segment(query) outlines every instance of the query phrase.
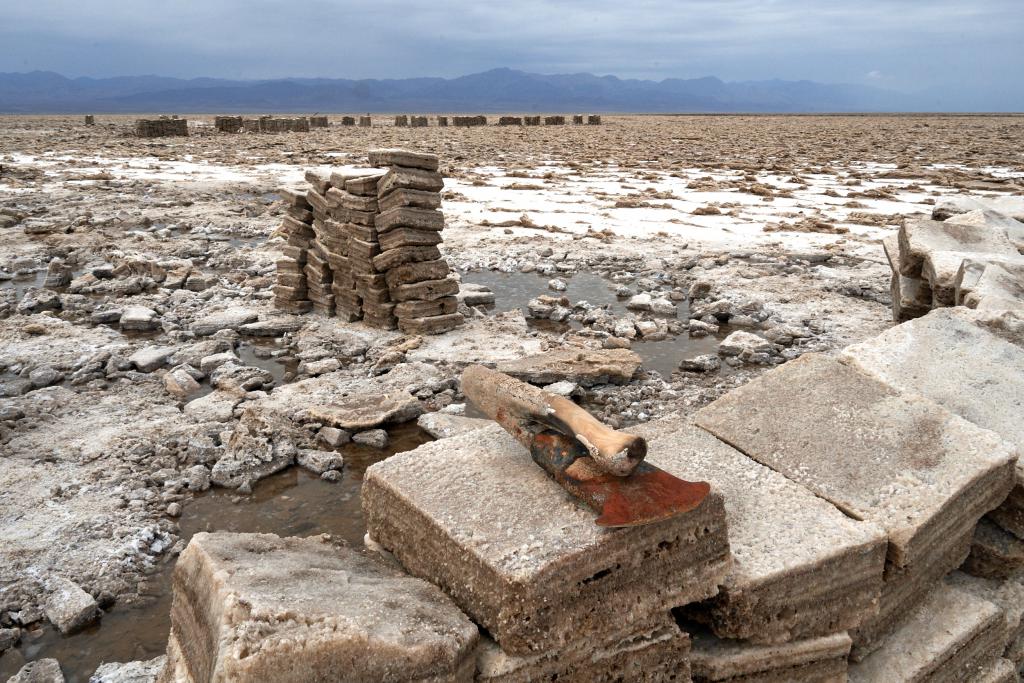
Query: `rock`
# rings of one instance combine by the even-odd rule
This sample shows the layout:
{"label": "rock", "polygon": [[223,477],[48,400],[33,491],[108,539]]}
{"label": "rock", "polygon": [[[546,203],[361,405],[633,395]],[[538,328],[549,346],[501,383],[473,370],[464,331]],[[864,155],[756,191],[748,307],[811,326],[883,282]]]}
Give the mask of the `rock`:
{"label": "rock", "polygon": [[634,295],[626,304],[626,308],[631,310],[650,311],[652,304],[652,298],[650,294],[646,292]]}
{"label": "rock", "polygon": [[467,417],[436,412],[422,414],[417,420],[417,425],[435,439],[442,439],[460,435],[493,424],[491,420]]}
{"label": "rock", "polygon": [[317,440],[334,449],[351,441],[351,434],[344,430],[329,426],[320,428],[317,434]]}
{"label": "rock", "polygon": [[527,451],[496,424],[393,456],[366,469],[362,492],[362,506],[370,536],[394,555],[408,571],[441,587],[511,655],[526,655],[561,648],[574,641],[606,642],[618,633],[630,633],[664,615],[667,608],[712,596],[729,563],[722,498],[714,491],[697,510],[662,523],[615,530],[611,533],[594,525],[594,514],[576,503],[532,461]]}
{"label": "rock", "polygon": [[210,384],[218,389],[240,395],[270,386],[275,382],[272,373],[259,367],[243,365],[233,362],[227,362],[218,367],[210,374]]}
{"label": "rock", "polygon": [[559,278],[555,278],[548,282],[548,288],[554,291],[561,292],[566,291],[567,287],[567,283],[563,280]]}
{"label": "rock", "polygon": [[649,309],[654,315],[669,316],[676,316],[678,311],[677,306],[669,300],[665,298],[656,298],[651,300]]}
{"label": "rock", "polygon": [[695,372],[714,372],[721,368],[721,361],[717,355],[711,354],[704,354],[680,361],[679,367],[681,370]]}
{"label": "rock", "polygon": [[728,335],[719,345],[718,354],[725,356],[739,356],[744,353],[748,354],[763,353],[768,354],[773,352],[775,347],[771,342],[757,335],[738,330]]}
{"label": "rock", "polygon": [[308,449],[300,449],[297,458],[297,464],[316,474],[321,474],[329,470],[341,470],[344,464],[344,459],[341,454],[331,451],[324,451]]}
{"label": "rock", "polygon": [[310,418],[350,432],[366,430],[380,425],[405,422],[417,418],[424,410],[418,399],[403,391],[391,391],[379,394],[345,396],[339,397],[338,401],[329,405],[311,406],[306,411]]}
{"label": "rock", "polygon": [[105,663],[100,665],[89,679],[89,683],[156,683],[158,676],[165,666],[166,657],[162,655],[147,661],[137,661],[122,663]]}
{"label": "rock", "polygon": [[12,379],[0,384],[0,397],[12,397],[24,395],[36,388],[29,379],[17,378]]}
{"label": "rock", "polygon": [[958,215],[979,210],[991,212],[1013,218],[1019,221],[1024,221],[1024,197],[1008,195],[1004,196],[983,197],[964,195],[956,195],[942,198],[937,201],[932,211],[932,219],[938,221],[944,221]]}
{"label": "rock", "polygon": [[300,316],[272,316],[259,321],[245,324],[238,327],[238,332],[244,336],[267,337],[279,337],[289,333],[297,332],[305,324],[305,320]]}
{"label": "rock", "polygon": [[104,324],[116,324],[120,321],[122,314],[122,308],[110,308],[93,312],[90,316],[90,322],[97,325]]}
{"label": "rock", "polygon": [[186,368],[178,367],[166,373],[163,378],[164,386],[168,393],[175,398],[182,401],[201,390],[200,384]]}
{"label": "rock", "polygon": [[564,397],[568,397],[578,390],[578,385],[573,382],[565,381],[560,381],[548,385],[544,387],[545,391]]}
{"label": "rock", "polygon": [[46,617],[64,634],[71,633],[95,621],[100,615],[98,604],[94,598],[71,580],[61,577],[55,577],[51,584],[51,592],[43,606]]}
{"label": "rock", "polygon": [[494,293],[490,288],[480,285],[469,283],[460,283],[459,292],[457,296],[459,302],[464,303],[469,306],[488,305],[494,305],[496,301]]}
{"label": "rock", "polygon": [[637,332],[635,324],[633,320],[629,318],[622,318],[615,321],[613,328],[613,336],[624,339],[635,339],[637,335]]}
{"label": "rock", "polygon": [[169,360],[170,365],[188,365],[194,368],[201,368],[203,358],[216,354],[230,351],[232,345],[225,339],[205,339],[185,346],[177,350]]}
{"label": "rock", "polygon": [[214,466],[211,473],[212,483],[229,488],[237,488],[247,483],[251,484],[292,464],[297,456],[296,442],[300,441],[300,435],[296,427],[284,419],[254,407],[246,408],[226,445],[225,454]]}
{"label": "rock", "polygon": [[147,346],[133,353],[127,360],[141,372],[153,372],[166,364],[169,359],[178,349],[172,346]]}
{"label": "rock", "polygon": [[193,323],[190,328],[192,332],[198,336],[209,336],[221,330],[237,330],[244,325],[256,322],[259,316],[256,311],[244,308],[234,308],[207,316]]}
{"label": "rock", "polygon": [[48,365],[43,365],[33,370],[29,375],[29,379],[34,387],[39,388],[45,387],[60,383],[64,378],[64,374],[53,367]]}
{"label": "rock", "polygon": [[15,627],[10,628],[0,628],[0,655],[7,650],[13,647],[19,642],[21,635],[21,629]]}
{"label": "rock", "polygon": [[187,402],[183,408],[183,412],[197,422],[227,422],[232,419],[234,409],[241,401],[241,397],[235,394],[224,391],[216,391]]}
{"label": "rock", "polygon": [[622,337],[610,336],[603,339],[602,344],[602,348],[607,349],[629,349],[631,345],[630,339]]}
{"label": "rock", "polygon": [[8,679],[7,683],[65,683],[65,679],[57,659],[47,658],[27,663],[15,675]]}
{"label": "rock", "polygon": [[389,439],[387,432],[382,429],[373,429],[356,433],[352,437],[352,442],[358,444],[379,449],[383,449],[388,445]]}
{"label": "rock", "polygon": [[565,380],[586,387],[602,384],[624,384],[630,381],[642,362],[640,356],[633,351],[622,349],[586,349],[580,350],[566,349],[530,356],[517,360],[498,363],[497,370],[517,378],[535,384],[546,385]]}
{"label": "rock", "polygon": [[61,302],[60,295],[52,291],[35,287],[27,289],[17,307],[17,312],[23,315],[28,315],[50,310],[56,311],[61,309]]}
{"label": "rock", "polygon": [[211,472],[205,465],[195,465],[184,471],[184,479],[187,487],[190,491],[197,492],[202,492],[208,490],[211,486]]}
{"label": "rock", "polygon": [[211,373],[221,366],[227,363],[232,363],[241,364],[238,356],[232,351],[226,351],[219,353],[215,353],[201,358],[199,362],[199,366],[202,371],[207,374]]}
{"label": "rock", "polygon": [[890,681],[918,681],[942,679],[953,681],[978,681],[980,674],[990,667],[1002,653],[1004,623],[998,608],[960,589],[942,583],[892,636],[874,653],[859,663],[851,665],[848,672],[850,683],[880,683]]}
{"label": "rock", "polygon": [[150,331],[156,329],[160,326],[160,322],[155,311],[150,308],[142,306],[130,306],[123,309],[119,322],[122,329],[136,331]]}
{"label": "rock", "polygon": [[332,545],[328,537],[282,538],[267,534],[197,533],[179,558],[173,577],[174,592],[166,680],[302,683],[343,679],[352,683],[377,683],[381,681],[446,681],[470,683],[474,676],[478,629],[437,587],[408,576],[352,549]]}

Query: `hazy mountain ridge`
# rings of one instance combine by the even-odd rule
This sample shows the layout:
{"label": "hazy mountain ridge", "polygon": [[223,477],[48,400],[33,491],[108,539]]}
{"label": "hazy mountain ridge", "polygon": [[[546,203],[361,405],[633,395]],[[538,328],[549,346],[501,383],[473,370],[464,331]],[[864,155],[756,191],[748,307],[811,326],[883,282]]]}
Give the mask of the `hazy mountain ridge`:
{"label": "hazy mountain ridge", "polygon": [[52,72],[0,73],[0,113],[135,112],[341,112],[506,112],[769,112],[792,113],[878,111],[936,111],[954,109],[940,96],[917,97],[868,86],[779,80],[728,82],[712,77],[653,81],[581,74],[543,75],[507,69],[498,69],[451,79],[433,78],[351,80],[347,79],[304,78],[246,81],[207,78],[183,79],[155,76],[71,79]]}

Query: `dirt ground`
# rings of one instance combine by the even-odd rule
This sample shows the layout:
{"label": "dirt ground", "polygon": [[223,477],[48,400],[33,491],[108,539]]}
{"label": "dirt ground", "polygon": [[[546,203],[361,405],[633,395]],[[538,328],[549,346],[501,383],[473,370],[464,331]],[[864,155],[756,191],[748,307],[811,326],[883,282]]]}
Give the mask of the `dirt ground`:
{"label": "dirt ground", "polygon": [[[275,399],[275,388],[313,377],[371,395],[393,375],[413,383],[423,410],[461,411],[457,374],[467,363],[500,361],[550,349],[631,346],[644,362],[627,385],[570,386],[565,390],[611,424],[626,427],[670,412],[691,411],[768,368],[809,351],[833,351],[891,326],[888,267],[878,242],[909,216],[927,216],[944,196],[1024,194],[1024,116],[605,116],[601,126],[396,128],[380,115],[371,129],[337,125],[308,133],[230,135],[214,131],[211,116],[190,116],[188,138],[139,139],[129,135],[133,117],[98,116],[96,126],[84,127],[81,117],[0,117],[0,564],[0,628],[9,630],[10,650],[0,655],[0,680],[28,660],[58,652],[45,610],[58,577],[73,580],[109,612],[141,605],[165,609],[162,576],[189,535],[182,528],[217,528],[218,508],[204,503],[202,521],[188,515],[248,406]],[[491,287],[497,304],[463,308],[468,324],[438,338],[416,339],[311,315],[289,320],[272,309],[275,261],[282,253],[280,187],[302,187],[305,170],[365,166],[369,148],[400,147],[439,154],[444,174],[445,255],[463,282]],[[239,356],[231,372],[201,373],[198,392],[174,393],[167,371],[227,351]],[[280,328],[270,337],[252,337],[230,323],[209,336],[195,332],[212,317],[267,320]],[[100,636],[111,617],[77,641],[98,661],[126,655]],[[765,345],[737,355],[718,345],[735,331],[757,334]],[[130,359],[138,350],[166,349],[155,372]],[[125,329],[116,319],[137,306],[145,309],[140,330]],[[68,661],[69,680],[86,680],[92,669]],[[259,475],[222,503],[239,504]],[[302,514],[328,516],[309,505]]]}

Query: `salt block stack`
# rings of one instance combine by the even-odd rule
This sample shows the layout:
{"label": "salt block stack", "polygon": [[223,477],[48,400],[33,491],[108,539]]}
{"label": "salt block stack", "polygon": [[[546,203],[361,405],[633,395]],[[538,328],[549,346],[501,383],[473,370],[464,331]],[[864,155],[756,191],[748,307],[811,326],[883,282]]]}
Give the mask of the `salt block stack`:
{"label": "salt block stack", "polygon": [[[380,303],[381,315],[385,310],[396,319],[399,329],[408,334],[435,334],[451,330],[463,323],[463,317],[457,310],[458,283],[449,277],[450,271],[438,248],[444,224],[440,195],[443,184],[437,155],[391,149],[371,150],[369,157],[370,165],[389,169],[377,184],[378,211],[374,223],[380,250],[372,259],[374,269],[383,275],[389,304]],[[368,304],[364,298],[364,318]]]}
{"label": "salt block stack", "polygon": [[580,125],[584,124],[584,116],[582,115],[573,115],[573,124],[576,125]]}
{"label": "salt block stack", "polygon": [[313,215],[305,193],[289,189],[283,189],[280,194],[288,206],[281,228],[287,238],[287,243],[283,250],[283,257],[277,260],[277,281],[274,288],[275,298],[275,307],[287,312],[299,314],[311,311],[313,306],[309,299],[305,269],[309,252],[315,235],[312,225]]}
{"label": "salt block stack", "polygon": [[353,177],[343,177],[338,174],[331,174],[335,185],[328,193],[332,214],[335,220],[328,225],[345,244],[345,258],[331,258],[335,268],[335,297],[338,315],[349,321],[363,318],[369,325],[389,329],[395,327],[384,277],[374,267],[372,258],[380,251],[374,221],[377,212],[376,185],[382,173],[369,171],[364,175]]}
{"label": "salt block stack", "polygon": [[356,126],[356,119],[351,116],[343,116],[341,119],[341,126]]}
{"label": "salt block stack", "polygon": [[449,123],[449,118],[446,116],[437,116],[437,122],[439,127],[448,127]]}
{"label": "salt block stack", "polygon": [[325,128],[329,127],[328,117],[324,116],[310,116],[309,119],[309,124],[310,128]]}
{"label": "salt block stack", "polygon": [[359,124],[358,122],[359,127],[372,127],[372,118],[369,116],[360,116],[359,119]]}
{"label": "salt block stack", "polygon": [[[819,637],[772,644],[751,644],[746,642],[719,639],[699,625],[684,622],[683,627],[691,636],[690,666],[692,678],[697,683],[745,683],[751,681],[793,682],[802,681],[847,681],[847,659],[851,646],[851,638],[845,633],[837,633]],[[891,679],[879,679],[876,683]]]}
{"label": "salt block stack", "polygon": [[566,120],[564,116],[559,115],[557,116],[548,116],[544,118],[545,125],[565,125]]}
{"label": "salt block stack", "polygon": [[428,127],[429,124],[427,116],[413,116],[409,118],[411,127]]}
{"label": "salt block stack", "polygon": [[409,117],[406,115],[396,115],[394,121],[394,125],[397,127],[409,127]]}
{"label": "salt block stack", "polygon": [[149,138],[156,137],[183,136],[188,136],[188,132],[187,119],[174,117],[170,118],[166,117],[162,117],[158,119],[140,119],[135,122],[135,136]]}
{"label": "salt block stack", "polygon": [[1024,247],[1024,224],[1011,218],[979,210],[966,214],[952,216],[945,221],[923,220],[908,221],[901,228],[897,237],[884,240],[883,246],[893,273],[891,281],[894,321],[900,322],[923,315],[933,308],[961,305],[992,310],[1024,309],[1024,258],[1019,250]]}
{"label": "salt block stack", "polygon": [[158,679],[163,683],[187,683],[212,681],[296,683],[343,680],[355,683],[447,681],[466,683],[473,682],[479,636],[477,627],[436,587],[390,568],[358,552],[332,544],[328,537],[284,538],[266,534],[197,533],[181,555],[173,573],[173,598],[167,662]]}
{"label": "salt block stack", "polygon": [[308,297],[313,303],[313,311],[326,317],[334,316],[335,302],[332,286],[333,274],[328,255],[332,245],[331,236],[328,232],[327,223],[331,219],[329,203],[325,196],[331,188],[331,179],[322,174],[311,170],[306,172],[305,177],[311,186],[306,195],[313,217],[312,226],[314,234],[314,240],[307,254],[307,259],[304,271],[307,279]]}
{"label": "salt block stack", "polygon": [[239,133],[243,128],[243,117],[239,116],[215,116],[214,121],[214,125],[215,129],[221,132],[232,133]]}
{"label": "salt block stack", "polygon": [[696,414],[695,423],[753,459],[801,485],[854,518],[874,523],[887,534],[887,552],[877,614],[869,616],[849,633],[853,639],[851,658],[857,662],[878,648],[967,556],[978,520],[1003,502],[1014,483],[1017,449],[994,433],[972,424],[938,404],[917,394],[903,393],[877,379],[821,354],[806,354],[725,395]]}
{"label": "salt block stack", "polygon": [[[1024,347],[1024,337],[1013,333],[1013,323],[1018,317],[1008,313],[994,314],[957,307],[934,310],[925,316],[892,328],[875,338],[846,348],[840,357],[841,361],[899,389],[919,393],[978,426],[991,430],[1024,454]],[[1013,489],[1004,502],[986,516],[989,523],[979,524],[974,537],[971,559],[965,569],[987,575],[1005,577],[1024,568],[1024,462],[1017,461]]]}
{"label": "salt block stack", "polygon": [[[634,662],[651,658],[653,671],[675,672],[675,680],[688,680],[686,657],[689,639],[666,619],[672,607],[714,597],[731,566],[723,496],[715,489],[695,511],[654,524],[611,530],[594,525],[594,514],[577,503],[533,462],[527,451],[497,424],[425,445],[371,466],[366,472],[362,492],[362,506],[370,537],[392,553],[407,571],[442,588],[495,642],[484,646],[479,666],[484,681],[572,680],[651,680],[642,676],[633,677]],[[595,666],[601,661],[600,675],[576,677],[573,672]]]}

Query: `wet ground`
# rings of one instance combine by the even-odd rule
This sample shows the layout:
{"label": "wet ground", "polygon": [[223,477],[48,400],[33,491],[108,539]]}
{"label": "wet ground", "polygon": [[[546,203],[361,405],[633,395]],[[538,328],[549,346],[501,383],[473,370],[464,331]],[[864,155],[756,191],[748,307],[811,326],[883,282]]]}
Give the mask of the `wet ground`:
{"label": "wet ground", "polygon": [[[521,309],[532,328],[548,332],[557,332],[582,329],[582,324],[577,322],[556,323],[546,320],[534,320],[528,317],[527,303],[540,295],[565,296],[573,305],[584,301],[594,306],[604,307],[618,318],[629,313],[625,305],[628,299],[616,295],[616,283],[596,273],[590,272],[578,272],[573,274],[545,275],[537,273],[506,273],[495,271],[474,271],[462,274],[463,282],[486,286],[495,293],[496,304],[485,308],[496,313]],[[656,371],[667,380],[677,370],[681,360],[704,354],[716,354],[718,343],[732,331],[723,325],[718,334],[699,338],[690,337],[685,333],[658,341],[635,341],[631,347],[643,360],[643,369]],[[677,319],[686,322],[689,310],[685,300],[678,303]],[[561,293],[550,288],[547,283],[556,278],[563,280],[567,286]]]}
{"label": "wet ground", "polygon": [[[382,450],[350,443],[337,448],[346,457],[342,481],[335,483],[327,482],[296,465],[259,482],[250,495],[240,495],[234,490],[215,488],[187,502],[179,522],[181,538],[186,542],[196,533],[218,531],[272,533],[283,536],[303,536],[326,534],[341,538],[352,547],[362,548],[366,530],[360,506],[360,493],[364,472],[372,464],[430,441],[431,437],[413,422],[388,428],[390,444]],[[67,637],[50,627],[25,634],[19,647],[0,656],[0,681],[13,676],[26,661],[52,657],[61,662],[67,683],[86,683],[94,670],[103,662],[145,660],[164,654],[170,624],[172,560],[150,577],[148,595],[141,603],[130,605],[115,604],[95,625]]]}

